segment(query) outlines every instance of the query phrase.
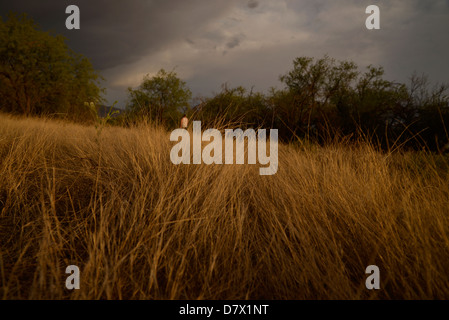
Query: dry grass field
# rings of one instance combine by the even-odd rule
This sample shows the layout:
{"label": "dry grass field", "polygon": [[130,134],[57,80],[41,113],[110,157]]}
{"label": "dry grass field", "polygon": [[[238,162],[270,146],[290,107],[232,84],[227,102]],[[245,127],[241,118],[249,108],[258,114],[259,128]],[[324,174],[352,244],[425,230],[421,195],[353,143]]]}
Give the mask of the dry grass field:
{"label": "dry grass field", "polygon": [[[279,146],[279,170],[274,176],[259,176],[259,165],[173,165],[170,160],[169,132],[159,128],[142,125],[131,128],[105,127],[101,132],[94,127],[41,119],[24,119],[0,114],[0,298],[5,299],[449,299],[449,162],[447,156],[404,152],[381,153],[366,143],[351,145],[342,142],[323,147],[297,144]],[[69,291],[65,286],[67,265],[79,265],[81,276],[81,289]],[[380,290],[367,290],[365,269],[369,264],[380,267]]]}

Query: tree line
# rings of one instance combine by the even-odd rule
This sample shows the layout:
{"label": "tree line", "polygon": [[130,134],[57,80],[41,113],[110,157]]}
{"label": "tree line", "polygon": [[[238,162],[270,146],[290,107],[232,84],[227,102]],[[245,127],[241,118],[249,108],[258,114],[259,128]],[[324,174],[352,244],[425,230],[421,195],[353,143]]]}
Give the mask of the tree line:
{"label": "tree line", "polygon": [[[201,120],[204,127],[224,123],[246,128],[278,129],[280,140],[286,142],[305,139],[323,144],[338,136],[353,140],[362,136],[384,148],[399,146],[417,149],[422,147],[436,151],[442,151],[449,141],[447,126],[449,122],[449,100],[447,84],[432,84],[425,75],[412,74],[407,84],[386,80],[383,67],[371,65],[361,70],[353,61],[338,61],[326,55],[322,58],[300,57],[294,59],[292,69],[279,77],[282,89],[271,88],[266,94],[239,86],[233,87],[224,84],[219,92],[210,97],[202,97],[192,100],[192,93],[185,82],[178,77],[175,71],[166,72],[163,68],[154,76],[147,75],[138,88],[128,88],[128,100],[125,112],[113,120],[115,124],[125,126],[145,120],[165,126],[169,129],[177,127],[182,114],[186,113],[191,120]],[[71,51],[66,45],[63,38],[41,31],[31,19],[12,14],[7,21],[0,20],[0,110],[28,115],[50,115],[61,114],[70,119],[81,121],[92,120],[92,112],[85,102],[101,104],[104,91],[100,86],[101,78],[93,68],[88,59]]]}
{"label": "tree line", "polygon": [[266,94],[240,87],[230,87],[224,84],[220,92],[211,97],[200,98],[196,105],[189,106],[191,93],[186,84],[177,77],[175,71],[167,72],[163,69],[154,77],[146,77],[138,89],[129,88],[128,119],[138,119],[143,116],[171,128],[176,127],[183,112],[194,120],[200,120],[204,123],[203,127],[212,126],[218,122],[235,125],[241,128],[257,128],[278,129],[280,139],[285,142],[290,142],[299,138],[321,143],[330,142],[335,136],[357,139],[361,136],[384,148],[392,148],[398,146],[417,149],[424,148],[436,151],[442,151],[448,143],[449,105],[448,86],[444,84],[432,85],[425,75],[412,74],[407,84],[390,81],[384,78],[384,68],[370,65],[363,71],[352,61],[337,61],[327,55],[322,58],[300,57],[293,60],[293,69],[279,78],[283,86],[282,90],[273,88]]}

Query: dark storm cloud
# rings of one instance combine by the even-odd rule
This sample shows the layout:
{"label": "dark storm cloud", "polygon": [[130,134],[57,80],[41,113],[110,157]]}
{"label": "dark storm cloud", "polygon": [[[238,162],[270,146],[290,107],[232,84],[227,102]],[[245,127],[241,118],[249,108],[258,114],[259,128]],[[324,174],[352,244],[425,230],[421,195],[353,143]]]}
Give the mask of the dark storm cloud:
{"label": "dark storm cloud", "polygon": [[[340,1],[317,0],[313,1],[286,1],[287,8],[299,14],[306,12],[302,17],[303,23],[300,28],[310,31],[310,40],[303,50],[315,53],[314,57],[326,53],[338,59],[352,59],[362,68],[369,64],[381,65],[385,68],[386,76],[398,81],[405,81],[414,71],[428,73],[431,79],[436,82],[449,82],[449,66],[445,57],[449,55],[449,0],[441,0],[424,1],[418,0],[377,1],[365,0],[344,0]],[[365,8],[372,4],[379,5],[380,11],[381,30],[369,31],[365,27]]]}
{"label": "dark storm cloud", "polygon": [[230,49],[234,48],[238,46],[240,44],[241,40],[238,36],[234,36],[236,37],[233,37],[230,41],[226,43],[226,47]]}
{"label": "dark storm cloud", "polygon": [[248,3],[248,7],[252,9],[258,7],[259,4],[258,1],[254,0],[250,0]]}
{"label": "dark storm cloud", "polygon": [[[184,38],[216,18],[232,6],[233,1],[207,1],[195,0],[191,1],[179,0],[133,0],[123,1],[59,0],[49,1],[17,0],[0,3],[0,13],[3,18],[9,12],[26,13],[31,17],[45,30],[49,30],[67,37],[69,46],[74,50],[85,55],[90,58],[96,68],[100,70],[131,62],[143,56],[156,51],[173,42]],[[81,30],[66,30],[65,21],[68,16],[65,12],[66,7],[71,4],[77,5],[80,9],[81,23]]]}
{"label": "dark storm cloud", "polygon": [[[246,0],[131,0],[127,1],[83,0],[56,0],[50,1],[16,0],[0,2],[0,14],[3,18],[9,10],[28,13],[44,29],[65,35],[72,49],[87,56],[108,80],[107,89],[112,101],[123,100],[128,86],[137,86],[145,73],[155,73],[159,68],[176,69],[196,94],[209,94],[217,91],[224,82],[249,87],[255,85],[256,89],[262,91],[274,86],[279,86],[279,75],[291,69],[293,59],[300,56],[321,57],[326,54],[338,60],[351,60],[357,63],[361,69],[370,64],[384,66],[388,80],[405,81],[415,71],[428,74],[431,81],[449,82],[449,65],[446,60],[449,55],[449,0],[434,0],[430,1],[414,0],[378,1],[368,0]],[[79,5],[81,13],[81,30],[66,30],[65,25],[66,15],[65,8],[71,4]],[[369,30],[365,29],[366,7],[373,4],[379,5],[381,14],[381,30]]]}

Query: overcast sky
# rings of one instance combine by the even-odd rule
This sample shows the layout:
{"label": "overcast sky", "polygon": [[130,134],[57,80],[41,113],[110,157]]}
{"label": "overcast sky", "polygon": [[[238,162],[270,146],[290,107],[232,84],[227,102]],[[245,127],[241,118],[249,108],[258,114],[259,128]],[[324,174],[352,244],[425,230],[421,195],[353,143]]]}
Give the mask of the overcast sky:
{"label": "overcast sky", "polygon": [[[414,71],[427,74],[432,82],[449,82],[449,0],[397,0],[393,1],[365,0],[139,0],[116,1],[112,0],[42,0],[1,1],[0,14],[4,20],[8,11],[25,12],[35,20],[43,29],[66,36],[68,45],[75,51],[88,57],[95,67],[106,80],[103,85],[107,88],[108,105],[118,99],[120,107],[124,107],[127,99],[126,87],[138,87],[145,74],[153,75],[160,69],[175,70],[196,96],[210,96],[221,89],[221,85],[226,82],[232,87],[241,85],[264,93],[272,86],[280,88],[279,76],[291,70],[294,58],[302,56],[321,58],[326,54],[338,60],[351,60],[357,63],[361,69],[371,64],[385,67],[386,79],[405,82]],[[67,30],[65,26],[67,15],[64,8],[71,4],[78,5],[81,13],[81,30]],[[372,4],[378,5],[381,12],[381,30],[366,30],[366,7]]]}

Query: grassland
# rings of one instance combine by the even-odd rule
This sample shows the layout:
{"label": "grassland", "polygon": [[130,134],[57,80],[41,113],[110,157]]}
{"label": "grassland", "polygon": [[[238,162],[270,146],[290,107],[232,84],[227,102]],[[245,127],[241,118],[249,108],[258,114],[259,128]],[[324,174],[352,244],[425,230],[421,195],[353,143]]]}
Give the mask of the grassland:
{"label": "grassland", "polygon": [[[259,165],[173,165],[170,160],[169,132],[160,128],[142,125],[131,128],[107,127],[103,129],[43,119],[22,119],[0,114],[0,298],[5,299],[449,299],[449,162],[446,156],[426,153],[379,152],[367,143],[351,145],[341,142],[322,147],[300,144],[279,146],[279,170],[274,176],[259,176]],[[81,272],[81,289],[70,291],[65,288],[67,265],[78,265]],[[367,265],[377,265],[380,269],[381,289],[369,291],[365,286]]]}

